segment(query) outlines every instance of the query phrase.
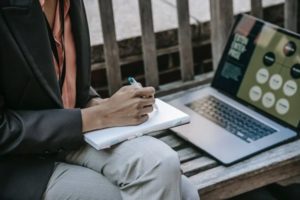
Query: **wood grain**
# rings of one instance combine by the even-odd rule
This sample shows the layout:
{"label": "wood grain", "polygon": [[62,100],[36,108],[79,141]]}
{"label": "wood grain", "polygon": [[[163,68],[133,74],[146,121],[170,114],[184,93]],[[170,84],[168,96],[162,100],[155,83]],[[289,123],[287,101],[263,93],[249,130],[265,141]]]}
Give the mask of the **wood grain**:
{"label": "wood grain", "polygon": [[187,176],[191,176],[196,174],[197,173],[202,172],[206,170],[210,169],[217,166],[219,164],[213,159],[209,158],[205,156],[203,156],[189,161],[181,164],[181,168],[183,173]]}
{"label": "wood grain", "polygon": [[186,147],[188,148],[181,149],[177,151],[179,156],[180,162],[185,162],[195,158],[197,158],[201,156],[201,153],[193,148],[191,147]]}
{"label": "wood grain", "polygon": [[231,197],[257,188],[262,186],[292,177],[300,174],[300,140],[283,145],[260,154],[251,158],[228,167],[223,166],[219,166],[202,172],[190,177],[190,179],[196,186],[198,188],[203,199],[222,199]]}
{"label": "wood grain", "polygon": [[193,58],[192,43],[192,39],[190,23],[189,6],[189,1],[187,0],[177,0],[178,24],[179,22],[178,33],[179,49],[180,55],[181,77],[183,81],[193,80],[194,78],[194,65]]}
{"label": "wood grain", "polygon": [[160,138],[159,139],[167,144],[172,148],[177,148],[187,143],[185,142],[181,139],[180,140],[177,136],[173,135],[168,135]]}
{"label": "wood grain", "polygon": [[292,31],[297,32],[298,18],[298,0],[287,0],[285,1],[284,16],[284,24],[285,28],[286,28]]}
{"label": "wood grain", "polygon": [[121,74],[119,60],[119,51],[116,39],[115,27],[113,10],[112,1],[110,0],[99,0],[99,7],[103,34],[104,44],[104,49],[107,77],[108,83],[109,93],[112,94],[119,89],[122,85],[121,78]]}
{"label": "wood grain", "polygon": [[263,11],[262,0],[251,0],[251,15],[256,16],[254,17],[261,18],[262,20],[263,16]]}
{"label": "wood grain", "polygon": [[227,39],[233,19],[233,5],[232,0],[210,0],[211,22],[211,33],[212,51],[213,63],[214,69],[216,69],[218,65],[221,56],[226,43]]}
{"label": "wood grain", "polygon": [[139,7],[141,23],[142,37],[143,58],[145,74],[146,81],[146,85],[148,86],[152,86],[158,89],[159,83],[158,67],[157,62],[156,43],[154,30],[153,26],[153,22],[152,9],[151,0],[139,0]]}

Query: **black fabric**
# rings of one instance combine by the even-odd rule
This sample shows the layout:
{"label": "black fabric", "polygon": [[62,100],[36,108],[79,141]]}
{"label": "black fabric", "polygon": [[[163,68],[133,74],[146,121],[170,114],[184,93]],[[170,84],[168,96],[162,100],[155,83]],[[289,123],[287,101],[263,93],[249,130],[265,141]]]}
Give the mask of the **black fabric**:
{"label": "black fabric", "polygon": [[26,8],[32,3],[32,0],[1,0],[0,3],[0,7],[17,7],[15,6],[19,7]]}
{"label": "black fabric", "polygon": [[60,17],[62,36],[62,41],[63,55],[64,59],[63,60],[62,72],[60,76],[59,75],[59,80],[60,90],[62,94],[63,89],[63,85],[65,80],[66,68],[66,63],[65,48],[64,35],[65,31],[64,26],[64,0],[59,0],[60,8]]}
{"label": "black fabric", "polygon": [[282,186],[278,184],[270,184],[270,185],[251,191],[229,199],[230,200],[299,200],[300,198],[300,184],[293,184],[286,186]]}
{"label": "black fabric", "polygon": [[278,184],[274,184],[270,185],[267,187],[266,188],[270,193],[271,194],[279,200],[299,200],[300,198],[300,185],[299,183],[295,183],[287,186],[282,186]]}
{"label": "black fabric", "polygon": [[52,30],[48,21],[45,14],[44,13],[45,22],[47,26],[48,34],[49,39],[52,51],[54,56],[57,63],[59,63],[58,51],[57,50],[55,40],[53,36]]}
{"label": "black fabric", "polygon": [[[54,165],[53,161],[42,158],[36,158],[30,157],[28,158],[17,157],[13,158],[3,158],[6,162],[1,162],[0,169],[0,176],[2,180],[0,182],[0,200],[30,200],[41,199],[41,192],[46,188],[48,180],[51,175]],[[33,167],[37,165],[39,167]],[[32,171],[34,168],[34,174]]]}
{"label": "black fabric", "polygon": [[266,188],[260,188],[255,190],[254,190],[240,195],[233,198],[227,199],[230,200],[279,200],[271,194]]}
{"label": "black fabric", "polygon": [[8,0],[0,5],[0,133],[0,199],[13,199],[31,200],[40,199],[43,193],[53,169],[55,159],[65,152],[79,148],[83,143],[80,107],[84,107],[89,99],[96,95],[90,89],[90,46],[85,13],[82,0],[71,1],[70,14],[74,38],[77,57],[77,75],[76,84],[77,88],[76,109],[63,109],[62,100],[53,62],[53,57],[46,24],[41,7],[38,0]]}

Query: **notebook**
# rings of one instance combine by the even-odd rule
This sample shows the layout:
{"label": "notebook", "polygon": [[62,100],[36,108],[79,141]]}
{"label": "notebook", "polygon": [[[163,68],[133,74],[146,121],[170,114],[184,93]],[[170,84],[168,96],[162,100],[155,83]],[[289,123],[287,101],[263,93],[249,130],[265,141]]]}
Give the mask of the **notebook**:
{"label": "notebook", "polygon": [[188,123],[190,121],[190,117],[185,113],[176,108],[161,100],[156,98],[155,103],[157,107],[149,115],[149,119],[145,122],[139,125],[133,126],[115,127],[92,131],[84,134],[84,140],[93,147],[98,150],[108,148],[123,141],[135,138],[144,135],[148,133],[165,129],[177,126]]}
{"label": "notebook", "polygon": [[245,14],[237,16],[211,85],[207,87],[186,94],[170,102],[183,111],[190,115],[192,123],[171,129],[180,136],[208,153],[224,164],[231,164],[274,146],[290,140],[296,137],[300,128],[300,94],[298,90],[300,86],[300,36],[297,34]]}

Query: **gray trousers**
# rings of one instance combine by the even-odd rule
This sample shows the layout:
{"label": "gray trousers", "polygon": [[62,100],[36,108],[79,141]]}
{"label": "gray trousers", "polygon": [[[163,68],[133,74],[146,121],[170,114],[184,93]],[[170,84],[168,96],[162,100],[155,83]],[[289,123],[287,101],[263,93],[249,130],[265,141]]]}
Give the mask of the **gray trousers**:
{"label": "gray trousers", "polygon": [[110,149],[98,151],[87,145],[82,147],[79,151],[71,152],[66,156],[65,162],[57,163],[54,171],[50,179],[44,195],[44,200],[62,200],[66,199],[73,200],[77,199],[80,200],[148,200],[199,200],[197,189],[191,184],[187,178],[180,173],[180,165],[177,153],[164,143],[154,138],[148,136],[144,136],[124,142]]}

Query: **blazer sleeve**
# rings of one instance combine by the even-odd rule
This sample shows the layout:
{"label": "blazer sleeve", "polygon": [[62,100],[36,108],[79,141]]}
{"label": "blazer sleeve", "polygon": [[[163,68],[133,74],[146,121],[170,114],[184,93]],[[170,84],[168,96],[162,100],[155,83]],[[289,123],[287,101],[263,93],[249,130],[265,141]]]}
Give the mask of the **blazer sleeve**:
{"label": "blazer sleeve", "polygon": [[18,111],[7,109],[2,95],[0,95],[0,155],[13,154],[47,154],[59,152],[63,150],[71,150],[80,146],[83,142],[82,127],[81,113],[79,109],[57,109],[34,111]]}

